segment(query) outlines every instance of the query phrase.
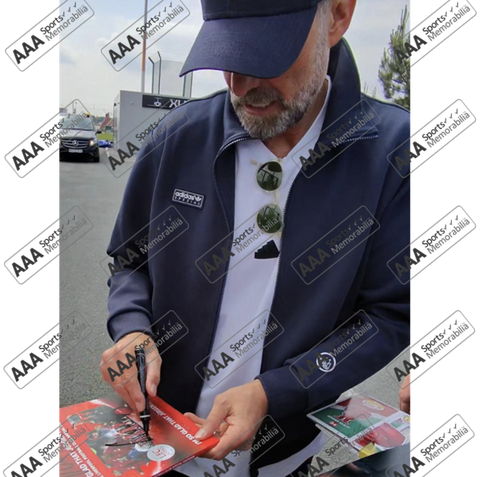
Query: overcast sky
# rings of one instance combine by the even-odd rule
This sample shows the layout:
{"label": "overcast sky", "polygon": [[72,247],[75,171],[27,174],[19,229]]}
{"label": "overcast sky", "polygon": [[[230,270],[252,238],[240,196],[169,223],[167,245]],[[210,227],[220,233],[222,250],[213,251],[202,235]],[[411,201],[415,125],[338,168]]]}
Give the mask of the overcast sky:
{"label": "overcast sky", "polygon": [[[61,81],[60,102],[63,107],[75,99],[79,99],[94,114],[112,113],[113,101],[120,90],[140,91],[141,83],[141,57],[136,59],[119,73],[111,67],[101,53],[101,48],[139,18],[143,14],[144,0],[87,0],[96,14],[77,30],[60,43],[60,67]],[[346,36],[353,49],[360,72],[362,84],[368,83],[370,93],[377,87],[377,96],[383,98],[383,92],[377,78],[378,69],[383,51],[388,43],[391,31],[396,28],[399,22],[402,10],[409,0],[357,0],[357,8],[350,28]],[[180,62],[184,61],[203,21],[200,0],[183,0],[191,15],[147,50],[147,56],[155,57],[159,50],[163,58]],[[206,71],[194,74],[193,89],[193,97],[200,97],[225,87],[221,72]],[[151,69],[147,61],[146,93],[151,91]],[[149,9],[159,2],[149,0]],[[176,92],[163,90],[165,94]]]}

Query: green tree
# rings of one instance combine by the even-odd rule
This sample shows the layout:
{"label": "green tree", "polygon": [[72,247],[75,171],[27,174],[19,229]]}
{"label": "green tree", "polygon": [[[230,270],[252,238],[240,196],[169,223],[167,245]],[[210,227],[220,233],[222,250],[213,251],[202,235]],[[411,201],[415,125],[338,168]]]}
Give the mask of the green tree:
{"label": "green tree", "polygon": [[406,52],[405,43],[410,41],[406,38],[408,19],[409,15],[408,10],[408,6],[405,6],[405,10],[402,10],[400,23],[396,30],[392,31],[388,48],[384,50],[384,53],[381,62],[378,75],[386,98],[394,103],[404,107],[410,110],[410,59],[398,55],[398,52],[403,52],[408,58],[408,53]]}

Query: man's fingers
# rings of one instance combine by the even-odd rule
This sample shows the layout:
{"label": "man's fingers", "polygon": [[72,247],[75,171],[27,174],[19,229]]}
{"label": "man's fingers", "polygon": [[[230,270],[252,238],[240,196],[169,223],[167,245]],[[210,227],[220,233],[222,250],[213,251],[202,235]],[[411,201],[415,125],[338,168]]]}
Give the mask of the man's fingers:
{"label": "man's fingers", "polygon": [[137,374],[133,374],[127,382],[122,386],[130,396],[135,405],[134,410],[141,412],[145,407],[145,398],[141,391],[137,376]]}
{"label": "man's fingers", "polygon": [[149,395],[153,397],[157,395],[157,389],[160,382],[160,377],[161,365],[162,361],[159,355],[151,360],[148,364],[146,370],[146,388]]}
{"label": "man's fingers", "polygon": [[102,356],[102,360],[100,366],[103,378],[127,403],[133,410],[138,410],[139,412],[144,409],[145,405],[144,398],[139,386],[138,379],[135,378],[136,374],[136,367],[124,372],[121,376],[116,376],[113,380],[108,371],[108,367],[105,358],[109,359],[105,352]]}
{"label": "man's fingers", "polygon": [[[187,412],[183,415],[193,422],[193,423],[199,427],[202,427],[206,420],[197,416],[193,413]],[[214,431],[213,436],[219,439],[225,434],[229,426],[225,421],[223,421],[220,426],[219,428]],[[213,457],[216,454],[212,454]]]}
{"label": "man's fingers", "polygon": [[207,453],[203,456],[208,458],[212,458],[216,460],[221,460],[226,456],[233,450],[241,446],[244,441],[251,437],[249,433],[244,429],[242,430],[237,427],[233,426],[228,426],[224,434],[220,439],[218,444]]}
{"label": "man's fingers", "polygon": [[160,378],[161,359],[158,353],[155,343],[152,342],[152,337],[144,333],[135,332],[126,335],[122,338],[113,346],[103,353],[100,367],[103,379],[124,399],[132,410],[140,412],[145,408],[145,398],[141,391],[138,381],[138,372],[135,362],[135,346],[138,345],[144,348],[147,355],[146,380],[146,390],[150,396],[156,396]]}
{"label": "man's fingers", "polygon": [[400,389],[399,394],[400,408],[403,412],[410,413],[410,374],[404,379],[404,380],[402,384],[402,389]]}
{"label": "man's fingers", "polygon": [[194,414],[194,413],[193,413],[188,412],[184,413],[184,416],[191,420],[195,424],[199,427],[201,427],[205,421],[205,419],[203,419]]}
{"label": "man's fingers", "polygon": [[406,399],[401,397],[400,402],[400,410],[409,414],[410,412],[410,399]]}
{"label": "man's fingers", "polygon": [[205,439],[212,436],[215,430],[219,428],[221,424],[225,419],[228,415],[230,410],[230,405],[227,398],[221,394],[215,398],[213,406],[211,411],[201,428],[194,437],[197,439]]}
{"label": "man's fingers", "polygon": [[133,411],[135,411],[136,407],[135,403],[125,388],[123,386],[115,390],[119,395],[128,405]]}

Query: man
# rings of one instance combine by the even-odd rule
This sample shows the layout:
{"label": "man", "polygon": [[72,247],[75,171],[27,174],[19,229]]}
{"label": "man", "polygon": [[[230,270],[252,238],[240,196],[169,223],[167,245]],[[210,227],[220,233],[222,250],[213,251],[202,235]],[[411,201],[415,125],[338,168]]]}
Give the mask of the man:
{"label": "man", "polygon": [[[362,101],[359,76],[349,47],[342,38],[352,19],[356,0],[203,0],[204,23],[181,74],[202,68],[223,70],[228,89],[204,99],[190,101],[175,110],[190,120],[174,134],[157,130],[140,153],[132,171],[108,252],[114,259],[115,273],[110,282],[108,331],[116,344],[102,355],[103,378],[111,382],[106,363],[133,352],[134,346],[158,332],[156,321],[173,310],[189,332],[163,352],[160,359],[150,359],[147,371],[147,392],[152,396],[157,394],[199,424],[198,440],[215,434],[221,440],[206,456],[177,468],[181,475],[217,475],[213,465],[225,457],[232,475],[285,476],[304,469],[313,455],[321,448],[324,438],[305,414],[335,400],[340,394],[378,371],[409,344],[409,290],[389,270],[385,263],[409,243],[409,186],[390,165],[386,157],[409,137],[409,115],[404,109],[374,100]],[[326,272],[304,281],[291,262],[361,207],[371,212],[380,226]],[[342,340],[346,342],[354,314],[359,323],[373,322],[371,337],[350,356],[337,363],[331,351]],[[141,412],[145,405],[131,366],[116,379],[115,389],[134,408]],[[258,430],[267,413],[279,427],[282,438],[266,452],[260,445]],[[165,248],[157,246],[164,236],[142,248],[138,237],[155,237],[165,224],[164,211],[169,219],[185,226],[181,231],[172,231]],[[246,353],[256,337],[263,343],[259,352]],[[317,366],[302,373],[299,358]],[[332,251],[310,261],[311,271]],[[253,453],[228,452],[253,445]],[[366,116],[366,107],[375,112]]]}

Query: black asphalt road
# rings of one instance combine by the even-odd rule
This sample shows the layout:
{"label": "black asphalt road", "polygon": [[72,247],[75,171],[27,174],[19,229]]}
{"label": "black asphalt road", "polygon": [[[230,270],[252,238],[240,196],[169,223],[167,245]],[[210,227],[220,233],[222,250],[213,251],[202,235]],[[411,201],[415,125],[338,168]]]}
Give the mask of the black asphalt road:
{"label": "black asphalt road", "polygon": [[125,174],[119,178],[115,178],[105,165],[108,163],[105,150],[101,149],[100,163],[83,162],[77,158],[60,163],[60,216],[76,206],[80,207],[93,224],[93,229],[60,254],[60,316],[62,321],[72,313],[79,313],[88,327],[86,331],[89,335],[69,350],[61,353],[60,364],[60,406],[70,405],[106,395],[112,392],[111,388],[102,380],[99,367],[102,352],[113,344],[106,330],[106,303],[108,294],[107,275],[100,266],[100,262],[107,257],[106,250],[129,174]]}

